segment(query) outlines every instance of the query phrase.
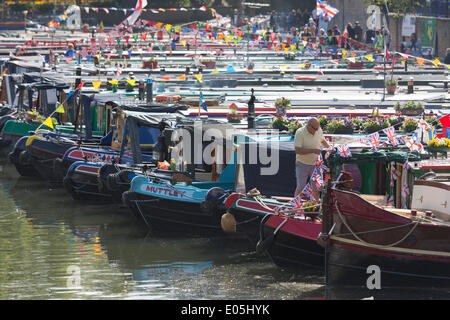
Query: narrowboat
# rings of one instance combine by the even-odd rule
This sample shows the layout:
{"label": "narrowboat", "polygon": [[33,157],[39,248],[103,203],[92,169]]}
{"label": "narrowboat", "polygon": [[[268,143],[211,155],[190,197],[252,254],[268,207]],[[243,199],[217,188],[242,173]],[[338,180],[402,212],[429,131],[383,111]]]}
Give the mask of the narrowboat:
{"label": "narrowboat", "polygon": [[[376,156],[369,158],[355,157],[344,159],[337,157],[330,157],[329,162],[332,171],[331,176],[335,176],[336,164],[366,161],[382,163],[391,170],[399,170],[397,181],[392,184],[390,190],[393,202],[387,202],[388,197],[381,192],[377,195],[369,195],[335,187],[328,183],[324,199],[322,232],[317,241],[325,248],[326,285],[331,286],[346,286],[367,287],[377,281],[381,288],[394,287],[450,287],[450,248],[449,244],[450,226],[446,209],[449,184],[448,180],[438,181],[415,180],[411,168],[420,158],[412,153],[402,154],[391,153],[380,157]],[[429,190],[434,190],[432,198],[429,197]]]}
{"label": "narrowboat", "polygon": [[63,181],[66,190],[71,194],[74,199],[100,199],[111,201],[111,198],[116,199],[121,199],[121,193],[116,194],[115,191],[107,192],[106,188],[106,184],[101,184],[100,176],[100,172],[103,166],[111,166],[115,168],[120,165],[125,168],[129,165],[144,163],[148,163],[148,167],[152,167],[153,151],[153,147],[156,143],[161,131],[173,121],[180,117],[176,109],[164,108],[175,112],[169,113],[153,112],[152,107],[148,107],[145,111],[135,111],[130,107],[123,106],[114,108],[115,118],[114,116],[115,123],[113,131],[113,140],[111,143],[111,149],[114,153],[107,155],[99,156],[91,156],[87,154],[85,148],[79,149],[75,148],[69,149],[63,157],[59,164],[63,171],[66,166],[65,163],[72,163],[68,168]]}

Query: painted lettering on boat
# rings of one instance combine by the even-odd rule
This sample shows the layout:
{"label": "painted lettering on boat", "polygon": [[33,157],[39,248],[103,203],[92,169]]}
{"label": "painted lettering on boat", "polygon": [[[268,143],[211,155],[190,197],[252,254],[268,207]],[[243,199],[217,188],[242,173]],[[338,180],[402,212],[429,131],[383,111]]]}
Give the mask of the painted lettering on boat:
{"label": "painted lettering on boat", "polygon": [[151,186],[147,185],[146,187],[146,191],[163,195],[167,196],[178,197],[183,197],[185,193],[185,191],[181,191],[175,190],[171,188],[167,188],[161,187]]}

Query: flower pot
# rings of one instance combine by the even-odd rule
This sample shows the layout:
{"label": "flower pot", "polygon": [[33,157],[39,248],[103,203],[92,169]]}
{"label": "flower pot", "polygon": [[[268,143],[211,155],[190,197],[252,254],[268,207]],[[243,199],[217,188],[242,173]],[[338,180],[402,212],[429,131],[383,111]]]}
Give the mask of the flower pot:
{"label": "flower pot", "polygon": [[243,115],[241,114],[227,114],[227,120],[230,122],[238,123],[243,119]]}
{"label": "flower pot", "polygon": [[395,94],[395,93],[397,86],[398,85],[386,85],[386,90],[388,94]]}
{"label": "flower pot", "polygon": [[401,114],[404,115],[415,116],[420,115],[422,114],[424,110],[422,109],[401,109]]}

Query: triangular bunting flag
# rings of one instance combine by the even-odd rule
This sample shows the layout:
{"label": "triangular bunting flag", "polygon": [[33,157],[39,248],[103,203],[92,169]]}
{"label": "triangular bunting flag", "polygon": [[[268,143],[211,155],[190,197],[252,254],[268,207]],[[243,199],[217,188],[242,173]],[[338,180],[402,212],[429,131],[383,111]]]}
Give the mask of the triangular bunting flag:
{"label": "triangular bunting flag", "polygon": [[49,117],[41,124],[44,125],[53,129],[54,129],[53,122],[51,117]]}
{"label": "triangular bunting flag", "polygon": [[200,82],[202,82],[202,76],[204,75],[200,74],[198,75],[194,75],[195,78]]}
{"label": "triangular bunting flag", "polygon": [[97,90],[99,89],[102,82],[103,81],[92,81],[92,85],[93,85],[95,91],[99,91]]}
{"label": "triangular bunting flag", "polygon": [[57,113],[65,113],[64,107],[62,104],[54,111]]}

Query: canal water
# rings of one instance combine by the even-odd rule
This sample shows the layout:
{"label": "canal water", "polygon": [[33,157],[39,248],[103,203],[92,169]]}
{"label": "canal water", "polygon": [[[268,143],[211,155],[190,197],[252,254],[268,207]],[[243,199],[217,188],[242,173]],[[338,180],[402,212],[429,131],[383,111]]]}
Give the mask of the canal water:
{"label": "canal water", "polygon": [[[0,168],[0,299],[44,299],[118,299],[191,300],[204,299],[225,300],[229,299],[272,300],[317,299],[358,299],[376,296],[370,292],[360,292],[339,290],[331,292],[324,287],[324,276],[318,272],[299,270],[295,273],[275,267],[267,257],[257,255],[244,238],[219,237],[215,238],[183,238],[150,232],[130,215],[127,209],[111,204],[86,203],[75,201],[61,188],[51,187],[41,180],[20,177],[13,166],[1,159]],[[378,294],[380,298],[448,298],[448,292],[424,293],[422,289],[417,296],[410,290],[403,292]]]}

